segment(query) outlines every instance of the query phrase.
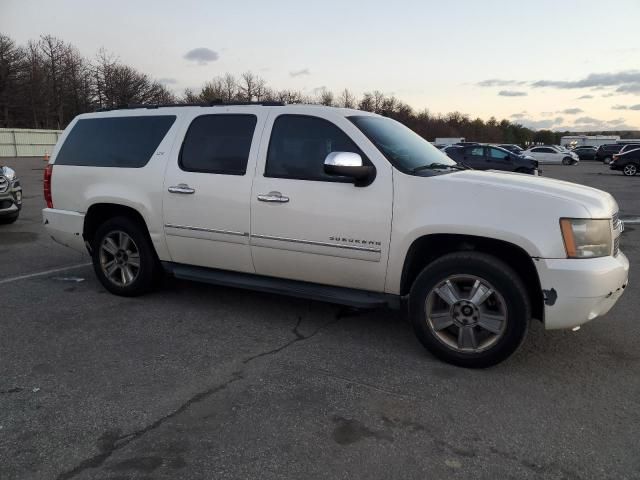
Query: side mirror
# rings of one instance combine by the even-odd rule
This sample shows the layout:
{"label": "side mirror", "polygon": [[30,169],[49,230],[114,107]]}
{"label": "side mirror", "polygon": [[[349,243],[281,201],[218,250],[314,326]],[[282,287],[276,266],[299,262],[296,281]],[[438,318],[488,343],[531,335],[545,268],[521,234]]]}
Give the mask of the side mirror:
{"label": "side mirror", "polygon": [[364,165],[360,155],[352,152],[332,152],[325,157],[324,166],[324,170],[326,174],[330,175],[348,177],[353,179],[355,186],[366,186],[370,184],[375,176],[375,167]]}

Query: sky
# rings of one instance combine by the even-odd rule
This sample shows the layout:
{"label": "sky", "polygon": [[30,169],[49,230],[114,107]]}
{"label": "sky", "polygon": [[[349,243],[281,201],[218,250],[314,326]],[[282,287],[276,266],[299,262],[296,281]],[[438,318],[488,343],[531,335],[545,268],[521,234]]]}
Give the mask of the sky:
{"label": "sky", "polygon": [[346,87],[358,95],[376,89],[400,99],[418,110],[427,109],[433,113],[462,112],[473,117],[507,119],[535,128],[582,131],[640,129],[640,0],[537,0],[529,2],[494,0],[365,0],[280,1],[104,0],[0,0],[0,31],[21,44],[49,33],[75,45],[86,57],[93,57],[100,47],[118,56],[121,61],[155,77],[179,95],[187,88],[198,89],[206,81],[228,72],[238,75],[248,69],[265,79],[271,88],[300,90],[308,94],[323,86],[337,93]]}

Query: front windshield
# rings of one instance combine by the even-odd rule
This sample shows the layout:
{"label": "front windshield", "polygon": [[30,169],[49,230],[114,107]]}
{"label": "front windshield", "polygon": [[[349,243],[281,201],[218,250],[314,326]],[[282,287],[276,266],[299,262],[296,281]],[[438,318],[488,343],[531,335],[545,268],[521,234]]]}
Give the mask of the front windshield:
{"label": "front windshield", "polygon": [[421,170],[430,170],[451,171],[460,167],[454,161],[430,143],[414,132],[400,123],[389,118],[372,116],[352,116],[348,119],[357,126],[374,144],[381,152],[396,168],[405,173],[415,173]]}

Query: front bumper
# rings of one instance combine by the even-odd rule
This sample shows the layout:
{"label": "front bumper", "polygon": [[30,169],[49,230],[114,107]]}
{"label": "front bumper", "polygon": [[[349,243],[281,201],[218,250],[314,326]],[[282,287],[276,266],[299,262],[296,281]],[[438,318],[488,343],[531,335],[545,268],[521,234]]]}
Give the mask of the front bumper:
{"label": "front bumper", "polygon": [[537,269],[545,300],[544,311],[544,323],[546,329],[565,329],[581,325],[607,313],[621,296],[628,282],[629,261],[621,251],[616,257],[611,256],[591,259],[539,259],[534,262]]}
{"label": "front bumper", "polygon": [[20,211],[22,206],[22,189],[19,185],[14,186],[5,193],[0,194],[0,217],[14,215]]}

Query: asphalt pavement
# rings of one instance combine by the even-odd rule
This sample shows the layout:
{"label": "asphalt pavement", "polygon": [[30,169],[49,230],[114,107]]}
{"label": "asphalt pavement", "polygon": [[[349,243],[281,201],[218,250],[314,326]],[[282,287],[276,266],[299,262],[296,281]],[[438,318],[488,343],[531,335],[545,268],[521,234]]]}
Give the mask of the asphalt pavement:
{"label": "asphalt pavement", "polygon": [[[88,257],[51,242],[41,224],[43,160],[11,159],[1,162],[16,169],[24,187],[24,210],[14,225],[0,225],[0,477],[4,479],[312,479],[316,478],[419,479],[640,479],[640,378],[638,272],[640,237],[635,223],[628,223],[620,248],[631,258],[631,283],[611,314],[583,326],[580,331],[546,331],[535,321],[522,348],[506,362],[487,370],[466,370],[439,362],[421,347],[401,313],[387,310],[356,311],[329,304],[169,279],[158,292],[139,298],[120,298],[107,293],[93,275]],[[640,217],[640,178],[627,178],[593,161],[573,166],[546,166],[543,174],[608,190],[617,198],[624,218]]]}

